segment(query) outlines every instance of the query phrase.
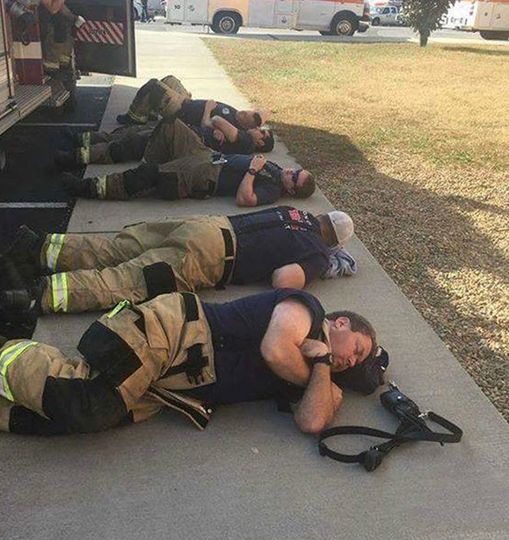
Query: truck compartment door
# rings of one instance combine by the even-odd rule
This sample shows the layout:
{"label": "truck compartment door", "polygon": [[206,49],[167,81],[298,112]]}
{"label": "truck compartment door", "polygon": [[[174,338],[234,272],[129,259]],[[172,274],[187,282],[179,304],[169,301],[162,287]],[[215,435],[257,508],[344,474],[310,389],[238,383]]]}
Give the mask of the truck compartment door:
{"label": "truck compartment door", "polygon": [[193,23],[206,24],[208,21],[208,0],[186,0],[185,17],[185,21],[189,23]]}
{"label": "truck compartment door", "polygon": [[185,4],[185,0],[167,0],[167,22],[183,22],[184,20]]}
{"label": "truck compartment door", "polygon": [[83,16],[86,21],[77,31],[75,41],[76,64],[79,69],[99,73],[123,75],[136,77],[134,26],[132,6],[131,0],[67,0],[66,4],[75,14]]}

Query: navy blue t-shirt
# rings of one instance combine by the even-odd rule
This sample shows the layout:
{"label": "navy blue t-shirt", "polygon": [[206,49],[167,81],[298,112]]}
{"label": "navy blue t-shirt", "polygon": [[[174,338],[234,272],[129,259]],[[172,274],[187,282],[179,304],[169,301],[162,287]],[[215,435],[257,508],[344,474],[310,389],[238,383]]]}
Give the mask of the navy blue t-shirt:
{"label": "navy blue t-shirt", "polygon": [[202,303],[204,312],[211,329],[214,345],[216,377],[216,383],[197,388],[184,392],[210,404],[223,404],[271,398],[282,394],[285,387],[290,384],[275,375],[267,365],[261,354],[260,346],[268,327],[274,309],[277,304],[290,297],[303,303],[309,310],[312,316],[312,327],[307,337],[319,339],[325,313],[317,298],[306,292],[294,289],[278,289],[222,304]]}
{"label": "navy blue t-shirt", "polygon": [[[180,110],[177,115],[180,120],[189,125],[196,126],[200,126],[207,101],[199,99],[197,100],[185,100]],[[229,105],[222,103],[217,103],[216,108],[212,111],[211,116],[219,116],[225,119],[233,125],[238,128],[236,117],[237,110]]]}
{"label": "navy blue t-shirt", "polygon": [[[219,176],[216,195],[221,196],[235,196],[240,185],[246,173],[249,169],[252,157],[238,154],[224,156],[227,161],[223,166]],[[274,203],[283,195],[284,191],[280,179],[281,169],[276,165],[271,162],[267,162],[263,171],[256,175],[254,183],[254,191],[257,197],[257,206]]]}
{"label": "navy blue t-shirt", "polygon": [[318,221],[311,213],[286,206],[281,206],[260,211],[237,215],[229,217],[237,239],[237,245],[235,263],[231,283],[240,284],[252,283],[269,278],[274,270],[289,264],[296,263],[301,266],[305,274],[306,284],[324,274],[329,265],[329,249],[322,238]]}
{"label": "navy blue t-shirt", "polygon": [[224,154],[243,154],[245,155],[254,153],[256,149],[256,146],[252,137],[244,130],[238,130],[238,136],[236,141],[231,142],[226,139],[221,143],[213,136],[214,129],[210,127],[193,127],[192,128],[201,138],[206,146]]}

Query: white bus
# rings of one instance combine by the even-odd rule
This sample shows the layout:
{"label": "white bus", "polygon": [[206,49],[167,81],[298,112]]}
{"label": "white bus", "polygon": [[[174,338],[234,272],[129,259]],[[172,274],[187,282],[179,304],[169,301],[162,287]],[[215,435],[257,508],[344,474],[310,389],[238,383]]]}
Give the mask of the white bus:
{"label": "white bus", "polygon": [[490,40],[498,39],[505,40],[509,39],[509,0],[459,0],[450,9],[444,18],[443,24],[443,28],[452,28],[465,31],[475,32],[479,31],[481,36],[485,39]]}
{"label": "white bus", "polygon": [[166,5],[167,13],[167,24],[178,24],[207,25],[216,33],[235,34],[241,26],[249,27],[280,28],[302,30],[317,30],[323,35],[343,35],[350,36],[356,32],[365,32],[369,27],[369,4],[363,0],[168,0]]}

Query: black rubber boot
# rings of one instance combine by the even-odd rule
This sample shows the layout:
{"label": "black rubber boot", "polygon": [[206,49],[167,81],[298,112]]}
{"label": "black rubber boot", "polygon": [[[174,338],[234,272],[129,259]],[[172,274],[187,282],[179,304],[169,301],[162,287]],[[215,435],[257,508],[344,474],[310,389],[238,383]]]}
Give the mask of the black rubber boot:
{"label": "black rubber boot", "polygon": [[70,173],[63,173],[61,176],[61,180],[64,187],[68,193],[76,197],[89,198],[98,198],[94,188],[93,179],[91,178],[84,178],[74,175]]}
{"label": "black rubber boot", "polygon": [[123,114],[119,114],[116,119],[118,124],[125,125],[141,125],[145,124],[143,122],[139,122],[134,119],[127,113]]}
{"label": "black rubber boot", "polygon": [[31,288],[4,290],[0,292],[0,315],[4,318],[11,318],[27,317],[32,314],[41,314],[41,303],[43,291],[43,285],[39,279]]}
{"label": "black rubber boot", "polygon": [[57,150],[54,159],[55,166],[60,170],[71,170],[79,168],[84,165],[78,161],[77,154],[77,150],[69,151],[65,151]]}
{"label": "black rubber boot", "polygon": [[19,228],[17,233],[10,245],[0,257],[0,271],[1,277],[0,288],[6,289],[11,288],[20,288],[26,283],[41,275],[42,271],[40,260],[41,249],[44,242],[44,236],[39,235],[24,225]]}

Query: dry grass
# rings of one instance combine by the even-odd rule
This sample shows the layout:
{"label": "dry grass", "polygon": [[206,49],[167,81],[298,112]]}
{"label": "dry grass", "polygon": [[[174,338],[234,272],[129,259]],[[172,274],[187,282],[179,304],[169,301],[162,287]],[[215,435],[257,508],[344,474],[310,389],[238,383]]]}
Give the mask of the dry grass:
{"label": "dry grass", "polygon": [[333,204],[348,211],[355,218],[357,234],[508,420],[509,416],[508,384],[509,372],[509,157],[509,48],[496,46],[464,47],[433,45],[423,50],[413,45],[353,45],[268,42],[218,39],[206,42],[250,101],[272,111],[271,123],[301,164],[315,172],[320,185]]}

